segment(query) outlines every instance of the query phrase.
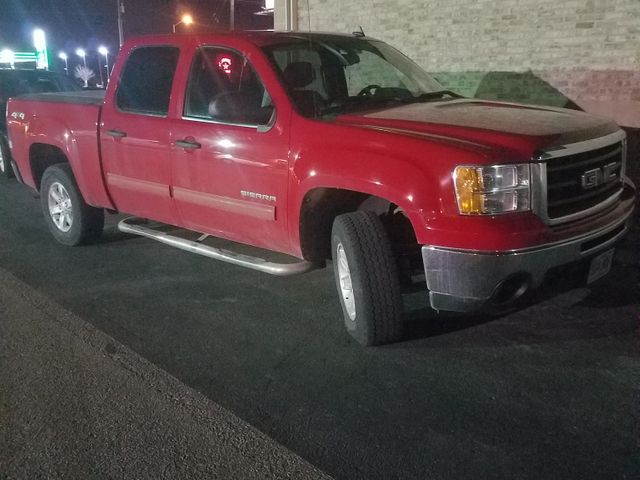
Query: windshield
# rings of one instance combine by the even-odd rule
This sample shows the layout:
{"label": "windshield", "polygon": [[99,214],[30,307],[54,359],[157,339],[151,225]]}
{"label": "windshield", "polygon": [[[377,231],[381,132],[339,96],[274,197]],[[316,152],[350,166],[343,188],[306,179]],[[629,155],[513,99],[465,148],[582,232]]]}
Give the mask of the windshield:
{"label": "windshield", "polygon": [[456,95],[443,90],[442,86],[407,57],[392,47],[382,42],[368,39],[335,36],[327,37],[292,39],[289,43],[266,46],[262,48],[280,73],[291,99],[302,114],[312,117],[319,117],[414,102]]}

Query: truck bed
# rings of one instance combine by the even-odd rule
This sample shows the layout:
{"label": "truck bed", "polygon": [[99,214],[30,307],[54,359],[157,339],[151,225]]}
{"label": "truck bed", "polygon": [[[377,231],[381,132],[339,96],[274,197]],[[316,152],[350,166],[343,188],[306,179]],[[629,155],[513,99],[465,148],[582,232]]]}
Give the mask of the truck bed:
{"label": "truck bed", "polygon": [[105,90],[89,90],[91,91],[73,92],[59,92],[37,93],[20,95],[16,97],[21,99],[28,100],[42,101],[56,103],[80,104],[85,105],[100,105],[104,102]]}
{"label": "truck bed", "polygon": [[12,155],[19,169],[21,180],[27,185],[37,190],[45,167],[39,160],[42,156],[53,156],[61,161],[68,161],[71,165],[81,192],[89,205],[111,208],[102,180],[98,141],[99,135],[98,128],[104,96],[104,91],[82,91],[75,92],[37,93],[23,95],[9,99],[9,135],[12,142]]}

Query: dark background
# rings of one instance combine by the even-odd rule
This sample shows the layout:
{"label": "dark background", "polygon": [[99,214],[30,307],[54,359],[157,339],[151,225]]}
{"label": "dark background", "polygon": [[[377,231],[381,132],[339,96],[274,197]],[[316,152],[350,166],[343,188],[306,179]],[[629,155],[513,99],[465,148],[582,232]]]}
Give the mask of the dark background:
{"label": "dark background", "polygon": [[[9,48],[15,51],[33,51],[32,34],[34,28],[41,28],[46,32],[50,59],[50,69],[63,70],[63,62],[57,58],[59,51],[65,51],[69,56],[70,68],[82,62],[74,53],[77,48],[84,48],[87,52],[87,61],[89,65],[98,55],[96,51],[99,45],[106,45],[112,55],[118,51],[117,0],[3,0],[0,15],[0,49]],[[124,0],[125,8],[123,32],[125,39],[136,35],[170,33],[173,25],[178,22],[184,13],[190,13],[196,23],[188,28],[183,25],[177,27],[177,32],[227,30],[229,26],[230,0]],[[265,0],[235,0],[235,19],[236,29],[273,29],[273,16],[254,14],[262,10]]]}

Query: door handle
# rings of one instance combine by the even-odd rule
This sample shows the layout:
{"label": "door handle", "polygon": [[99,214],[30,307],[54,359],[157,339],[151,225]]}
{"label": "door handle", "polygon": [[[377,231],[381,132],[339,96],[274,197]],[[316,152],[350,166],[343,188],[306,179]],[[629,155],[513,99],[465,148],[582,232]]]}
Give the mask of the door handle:
{"label": "door handle", "polygon": [[126,132],[121,131],[116,129],[111,129],[106,131],[106,135],[116,138],[122,138],[127,136]]}
{"label": "door handle", "polygon": [[203,146],[201,144],[195,141],[191,140],[184,139],[182,140],[178,140],[175,142],[176,146],[186,149],[199,149]]}

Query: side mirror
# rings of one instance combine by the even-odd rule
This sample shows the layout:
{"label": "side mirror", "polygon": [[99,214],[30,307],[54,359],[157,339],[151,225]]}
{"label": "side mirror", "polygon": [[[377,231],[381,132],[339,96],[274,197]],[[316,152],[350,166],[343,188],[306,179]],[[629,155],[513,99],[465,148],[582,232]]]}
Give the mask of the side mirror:
{"label": "side mirror", "polygon": [[261,97],[243,92],[225,92],[217,96],[214,100],[209,103],[208,112],[213,119],[224,122],[253,125],[268,125],[274,113],[274,106],[269,106],[261,107]]}

